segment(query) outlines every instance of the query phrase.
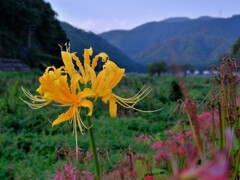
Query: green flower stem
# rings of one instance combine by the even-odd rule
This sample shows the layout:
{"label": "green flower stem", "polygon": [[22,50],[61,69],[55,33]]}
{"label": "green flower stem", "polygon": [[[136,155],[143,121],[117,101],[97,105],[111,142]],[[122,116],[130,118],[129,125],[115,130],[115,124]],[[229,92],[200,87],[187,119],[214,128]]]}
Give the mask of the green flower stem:
{"label": "green flower stem", "polygon": [[86,119],[87,119],[88,128],[89,126],[90,128],[89,127],[88,132],[90,139],[91,149],[93,154],[94,162],[95,171],[96,175],[96,179],[99,180],[101,179],[100,170],[99,166],[98,157],[95,144],[93,133],[92,128],[92,126],[91,128],[92,124],[90,120],[90,118],[88,115]]}
{"label": "green flower stem", "polygon": [[235,120],[235,124],[233,124],[233,130],[234,128],[238,129],[236,128],[240,127],[240,116],[238,114],[238,108],[239,108],[237,104],[237,100],[236,93],[237,95],[236,86],[235,79],[233,75],[233,71],[231,66],[230,69],[230,88],[231,86],[230,91],[230,97],[232,97],[232,99],[234,110]]}
{"label": "green flower stem", "polygon": [[194,124],[193,120],[195,119],[192,119],[188,111],[187,110],[187,114],[186,112],[191,128],[192,132],[193,132],[193,136],[194,140],[196,143],[196,144],[200,158],[202,163],[204,162],[203,148],[202,143],[200,136],[200,134],[198,130],[194,125],[193,122]]}
{"label": "green flower stem", "polygon": [[[212,111],[212,145],[214,150],[215,148],[215,118],[214,120],[215,117],[215,113],[214,115],[215,111],[213,106]],[[212,152],[212,158],[216,157],[215,156],[214,152],[213,154]]]}
{"label": "green flower stem", "polygon": [[239,152],[236,163],[235,168],[234,174],[232,178],[233,179],[237,178],[239,175],[238,173],[240,168],[240,154]]}
{"label": "green flower stem", "polygon": [[222,71],[220,74],[221,85],[220,83],[221,93],[221,103],[220,108],[221,106],[220,114],[220,118],[221,116],[220,121],[220,149],[224,149],[223,148],[225,144],[224,134],[225,130],[226,112],[225,114],[226,108],[225,110],[226,102],[225,80],[225,77]]}

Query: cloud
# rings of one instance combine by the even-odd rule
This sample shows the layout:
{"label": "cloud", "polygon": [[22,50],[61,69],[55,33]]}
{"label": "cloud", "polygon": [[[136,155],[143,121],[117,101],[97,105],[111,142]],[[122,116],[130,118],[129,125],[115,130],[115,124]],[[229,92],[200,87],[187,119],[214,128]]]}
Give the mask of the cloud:
{"label": "cloud", "polygon": [[86,31],[91,31],[97,34],[103,32],[104,32],[115,29],[129,29],[133,27],[127,22],[129,21],[124,20],[120,20],[115,18],[112,18],[108,19],[89,19],[85,21],[78,23],[70,23],[76,26],[81,29],[85,30]]}

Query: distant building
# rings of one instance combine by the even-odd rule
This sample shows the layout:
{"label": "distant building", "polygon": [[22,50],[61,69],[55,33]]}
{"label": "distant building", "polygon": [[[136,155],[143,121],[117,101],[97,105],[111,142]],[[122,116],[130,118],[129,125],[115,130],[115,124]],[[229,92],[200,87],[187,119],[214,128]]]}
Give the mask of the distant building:
{"label": "distant building", "polygon": [[201,73],[204,75],[210,75],[210,71],[206,70],[205,70]]}
{"label": "distant building", "polygon": [[200,71],[199,70],[195,70],[193,74],[195,75],[199,75],[200,73]]}

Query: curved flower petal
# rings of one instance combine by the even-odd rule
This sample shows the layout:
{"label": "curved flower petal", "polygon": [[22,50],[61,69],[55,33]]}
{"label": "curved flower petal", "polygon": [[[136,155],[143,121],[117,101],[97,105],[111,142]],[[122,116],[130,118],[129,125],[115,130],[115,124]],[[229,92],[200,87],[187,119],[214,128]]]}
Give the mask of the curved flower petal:
{"label": "curved flower petal", "polygon": [[78,98],[77,102],[81,101],[83,97],[84,98],[92,98],[96,95],[95,94],[92,90],[88,88],[83,88],[85,89],[77,94],[77,100]]}
{"label": "curved flower petal", "polygon": [[112,117],[116,117],[117,113],[117,104],[114,98],[110,98],[109,103],[109,108],[110,116]]}
{"label": "curved flower petal", "polygon": [[93,107],[93,103],[89,100],[82,100],[79,105],[81,105],[83,107],[87,107],[89,110],[88,114],[87,115],[87,116],[91,116],[92,115]]}
{"label": "curved flower petal", "polygon": [[71,53],[72,58],[75,60],[76,64],[79,69],[81,76],[81,80],[80,78],[81,83],[85,83],[86,84],[87,83],[85,71],[83,66],[81,62],[80,63],[80,59],[76,56],[76,53]]}
{"label": "curved flower petal", "polygon": [[85,64],[90,65],[90,56],[92,56],[93,52],[92,47],[88,48],[90,49],[84,49],[84,65],[87,65]]}
{"label": "curved flower petal", "polygon": [[57,119],[53,121],[52,126],[52,127],[61,123],[62,122],[69,120],[72,118],[73,118],[75,110],[76,107],[72,106],[71,106],[67,112],[63,113],[60,115],[59,115]]}
{"label": "curved flower petal", "polygon": [[103,52],[101,53],[100,53],[94,57],[94,59],[92,61],[92,67],[94,70],[97,65],[97,62],[99,58],[102,58],[102,62],[106,62],[108,59],[109,58],[107,54]]}
{"label": "curved flower petal", "polygon": [[91,84],[92,83],[96,81],[96,74],[93,68],[88,65],[86,65],[86,71],[88,71],[90,75],[91,80]]}
{"label": "curved flower petal", "polygon": [[78,85],[78,81],[80,81],[81,77],[79,74],[77,74],[73,76],[71,80],[71,93],[72,93],[76,94],[76,92]]}
{"label": "curved flower petal", "polygon": [[121,68],[117,69],[116,75],[115,75],[113,80],[112,81],[108,86],[110,89],[114,88],[121,80],[122,78],[125,74],[124,75],[125,69],[119,69]]}
{"label": "curved flower petal", "polygon": [[68,73],[71,78],[75,73],[76,75],[77,71],[75,70],[71,55],[69,52],[62,51],[61,53],[63,62]]}

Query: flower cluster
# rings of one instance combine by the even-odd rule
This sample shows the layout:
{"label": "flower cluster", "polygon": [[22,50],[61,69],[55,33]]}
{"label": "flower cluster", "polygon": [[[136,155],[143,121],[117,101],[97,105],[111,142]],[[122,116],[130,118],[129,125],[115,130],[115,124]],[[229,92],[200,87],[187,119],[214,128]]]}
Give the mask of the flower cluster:
{"label": "flower cluster", "polygon": [[[82,135],[85,129],[92,128],[86,126],[81,118],[80,114],[82,108],[87,108],[88,110],[87,116],[92,116],[93,110],[93,102],[98,99],[100,99],[105,103],[109,104],[110,117],[117,117],[117,107],[118,105],[140,111],[139,109],[135,108],[136,103],[143,99],[151,90],[148,88],[143,88],[134,96],[130,98],[123,98],[113,93],[114,88],[121,80],[125,74],[125,69],[118,67],[114,62],[110,60],[107,54],[103,52],[98,54],[93,58],[91,59],[93,52],[92,48],[84,49],[83,60],[82,62],[75,53],[70,53],[70,47],[66,45],[66,51],[62,50],[61,54],[64,66],[57,68],[53,66],[47,67],[44,74],[39,79],[40,85],[37,90],[38,95],[33,95],[26,89],[22,88],[25,94],[32,102],[21,99],[33,109],[38,109],[53,103],[57,103],[58,106],[64,106],[69,108],[68,110],[60,115],[52,122],[52,127],[66,121],[69,121],[73,123],[73,131],[75,135],[77,145],[77,125]],[[95,69],[100,58],[104,64],[101,71],[96,72]]]}
{"label": "flower cluster", "polygon": [[71,164],[67,165],[63,165],[65,166],[60,170],[56,172],[53,179],[56,180],[67,180],[65,179],[72,180],[79,180],[77,179],[86,180],[94,180],[94,178],[93,174],[87,171],[84,171],[80,172],[78,168],[75,167]]}
{"label": "flower cluster", "polygon": [[80,175],[80,171],[75,167],[71,164],[67,165],[66,165],[60,170],[62,171],[57,171],[54,177],[55,180],[62,180],[66,179],[77,180]]}
{"label": "flower cluster", "polygon": [[106,179],[138,179],[140,172],[139,173],[135,166],[137,161],[144,161],[145,159],[144,155],[140,154],[136,154],[131,148],[129,148],[125,150],[121,153],[125,156],[121,160],[117,161],[113,168],[113,172],[112,170],[109,174],[108,172]]}
{"label": "flower cluster", "polygon": [[186,152],[186,146],[187,142],[192,140],[193,139],[191,130],[179,131],[168,130],[167,133],[167,134],[169,138],[165,140],[161,140],[154,143],[151,147],[156,153],[153,158],[155,159],[158,165],[160,165],[162,161],[167,161],[171,155],[177,156],[180,157],[186,157],[187,153]]}

